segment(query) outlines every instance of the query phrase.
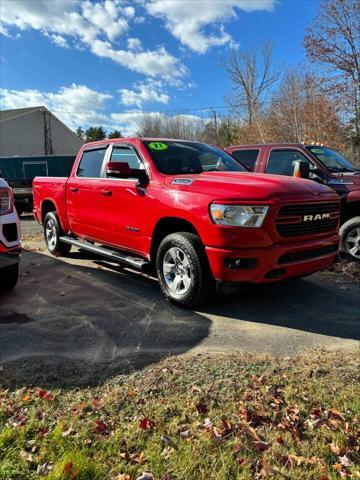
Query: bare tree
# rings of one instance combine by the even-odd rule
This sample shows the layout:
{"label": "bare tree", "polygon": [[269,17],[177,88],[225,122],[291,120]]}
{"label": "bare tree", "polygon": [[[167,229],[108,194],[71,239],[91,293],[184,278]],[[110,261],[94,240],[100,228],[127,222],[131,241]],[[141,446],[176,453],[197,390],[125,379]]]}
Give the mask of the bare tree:
{"label": "bare tree", "polygon": [[337,147],[343,148],[342,140],[343,126],[337,114],[337,103],[326,95],[322,87],[323,79],[308,71],[298,68],[288,71],[278,89],[275,93],[268,114],[268,121],[270,125],[272,141],[301,142],[312,143],[310,142],[322,143]]}
{"label": "bare tree", "polygon": [[260,51],[256,50],[250,53],[242,51],[233,51],[229,59],[225,62],[224,66],[230,77],[232,85],[232,91],[227,100],[230,108],[241,117],[245,110],[246,121],[250,126],[257,123],[267,97],[273,85],[280,78],[280,73],[273,70],[272,65],[272,46],[267,42]]}
{"label": "bare tree", "polygon": [[304,38],[304,43],[308,56],[312,62],[323,65],[327,70],[331,90],[334,94],[339,93],[348,105],[353,126],[353,142],[357,149],[357,156],[360,157],[360,0],[323,0],[319,7],[317,15]]}
{"label": "bare tree", "polygon": [[202,137],[205,127],[205,123],[201,118],[190,115],[180,115],[168,116],[161,114],[145,114],[140,123],[138,132],[139,136],[146,137],[153,137],[174,138],[190,140],[196,140]]}

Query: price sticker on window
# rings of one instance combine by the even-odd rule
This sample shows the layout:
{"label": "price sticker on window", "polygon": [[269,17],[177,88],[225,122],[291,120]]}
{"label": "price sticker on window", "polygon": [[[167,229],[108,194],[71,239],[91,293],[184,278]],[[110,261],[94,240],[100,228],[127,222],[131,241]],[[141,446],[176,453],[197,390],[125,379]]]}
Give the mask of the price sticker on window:
{"label": "price sticker on window", "polygon": [[148,147],[153,150],[160,151],[168,149],[168,145],[164,144],[166,143],[158,142],[152,142],[148,144]]}

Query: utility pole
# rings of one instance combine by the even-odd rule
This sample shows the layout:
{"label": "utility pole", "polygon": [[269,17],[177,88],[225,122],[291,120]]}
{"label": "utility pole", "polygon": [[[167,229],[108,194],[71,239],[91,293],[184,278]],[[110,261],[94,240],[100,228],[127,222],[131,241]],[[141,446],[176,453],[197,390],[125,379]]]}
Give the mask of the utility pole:
{"label": "utility pole", "polygon": [[53,154],[53,150],[51,132],[51,123],[50,112],[46,109],[45,108],[43,112],[44,124],[44,151],[45,155],[51,155]]}
{"label": "utility pole", "polygon": [[217,118],[217,114],[216,110],[213,111],[214,121],[215,137],[215,143],[219,142],[218,141],[218,129]]}

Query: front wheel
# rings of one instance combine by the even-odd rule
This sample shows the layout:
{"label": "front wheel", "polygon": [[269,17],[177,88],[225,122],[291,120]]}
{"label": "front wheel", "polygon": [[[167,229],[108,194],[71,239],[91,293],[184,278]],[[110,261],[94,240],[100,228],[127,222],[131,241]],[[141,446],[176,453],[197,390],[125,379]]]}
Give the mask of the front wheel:
{"label": "front wheel", "polygon": [[56,256],[60,256],[65,255],[69,253],[71,249],[71,245],[61,242],[60,238],[63,234],[58,218],[55,212],[50,212],[46,214],[44,221],[44,235],[46,243],[48,250],[52,255]]}
{"label": "front wheel", "polygon": [[0,291],[4,292],[5,291],[12,290],[16,285],[18,280],[19,274],[19,263],[12,265],[4,268],[0,270]]}
{"label": "front wheel", "polygon": [[209,267],[205,252],[200,239],[197,235],[188,232],[172,233],[164,238],[161,243],[157,252],[156,265],[157,274],[161,288],[166,298],[170,301],[176,304],[187,308],[191,308],[204,302],[214,294],[215,290],[215,283]]}
{"label": "front wheel", "polygon": [[340,251],[347,254],[351,259],[356,261],[360,261],[360,217],[359,216],[350,219],[342,225],[339,232],[340,234]]}

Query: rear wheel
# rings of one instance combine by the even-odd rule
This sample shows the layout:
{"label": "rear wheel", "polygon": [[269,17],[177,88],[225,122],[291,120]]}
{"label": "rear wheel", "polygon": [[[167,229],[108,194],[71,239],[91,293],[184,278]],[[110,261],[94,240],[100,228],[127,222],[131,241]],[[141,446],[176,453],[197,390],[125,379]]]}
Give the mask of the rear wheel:
{"label": "rear wheel", "polygon": [[56,212],[50,212],[46,214],[44,221],[44,235],[48,250],[52,255],[57,256],[61,256],[65,255],[69,253],[71,249],[71,245],[61,242],[60,238],[63,234]]}
{"label": "rear wheel", "polygon": [[184,307],[190,308],[203,303],[215,293],[215,283],[210,270],[204,249],[200,239],[197,235],[188,232],[172,233],[164,238],[160,245],[157,253],[156,264],[157,274],[161,288],[166,298],[170,301]]}
{"label": "rear wheel", "polygon": [[343,224],[340,229],[340,251],[347,254],[350,258],[356,261],[360,261],[360,217],[354,217]]}
{"label": "rear wheel", "polygon": [[0,270],[0,291],[4,292],[13,289],[16,285],[18,280],[19,272],[19,264],[15,264]]}

